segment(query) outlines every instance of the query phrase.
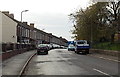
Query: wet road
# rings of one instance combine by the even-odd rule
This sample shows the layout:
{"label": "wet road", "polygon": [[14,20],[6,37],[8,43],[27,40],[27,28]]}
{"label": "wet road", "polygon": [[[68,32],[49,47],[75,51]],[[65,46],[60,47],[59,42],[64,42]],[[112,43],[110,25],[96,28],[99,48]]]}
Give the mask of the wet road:
{"label": "wet road", "polygon": [[50,50],[48,55],[36,55],[29,64],[25,72],[25,75],[104,75],[110,77],[115,77],[113,76],[111,75],[118,75],[118,63],[116,62],[111,61],[98,58],[93,57],[88,55],[76,54],[72,51],[67,51],[67,49],[53,49],[55,50]]}

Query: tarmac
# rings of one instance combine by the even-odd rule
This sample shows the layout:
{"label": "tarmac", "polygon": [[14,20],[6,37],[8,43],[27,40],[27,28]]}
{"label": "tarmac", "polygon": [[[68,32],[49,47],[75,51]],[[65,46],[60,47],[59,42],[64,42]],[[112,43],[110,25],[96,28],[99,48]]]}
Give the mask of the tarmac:
{"label": "tarmac", "polygon": [[2,75],[19,75],[20,72],[22,68],[26,62],[29,58],[31,56],[36,53],[36,50],[31,50],[33,51],[28,51],[21,54],[19,54],[8,59],[2,62]]}
{"label": "tarmac", "polygon": [[87,55],[91,56],[103,59],[109,60],[117,62],[120,62],[120,61],[119,57],[115,56],[108,55],[96,53],[91,53]]}

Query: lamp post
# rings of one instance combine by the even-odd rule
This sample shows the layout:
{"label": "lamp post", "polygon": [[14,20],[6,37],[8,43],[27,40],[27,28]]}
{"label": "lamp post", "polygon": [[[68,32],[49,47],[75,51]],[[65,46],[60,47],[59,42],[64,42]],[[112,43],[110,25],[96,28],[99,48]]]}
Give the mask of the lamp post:
{"label": "lamp post", "polygon": [[21,13],[21,23],[22,21],[22,13],[25,12],[30,11],[28,10],[23,10]]}
{"label": "lamp post", "polygon": [[[22,21],[22,13],[25,12],[30,11],[28,10],[25,10],[21,11],[21,23]],[[21,31],[20,39],[20,43],[22,43],[22,33]]]}

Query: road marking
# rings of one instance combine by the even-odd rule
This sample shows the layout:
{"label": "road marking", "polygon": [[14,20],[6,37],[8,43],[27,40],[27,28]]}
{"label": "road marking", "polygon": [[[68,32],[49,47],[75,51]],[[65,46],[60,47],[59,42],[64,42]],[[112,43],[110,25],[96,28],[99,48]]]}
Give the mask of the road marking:
{"label": "road marking", "polygon": [[[119,60],[112,59],[101,57],[97,56],[93,56],[93,57],[97,57],[103,59],[109,60],[117,62],[120,62]],[[92,56],[91,54],[90,56]]]}
{"label": "road marking", "polygon": [[97,72],[101,73],[110,77],[114,77],[106,73],[94,68],[93,70],[97,71]]}
{"label": "road marking", "polygon": [[117,62],[120,62],[120,61],[112,59],[102,57],[98,57],[100,58],[109,60]]}

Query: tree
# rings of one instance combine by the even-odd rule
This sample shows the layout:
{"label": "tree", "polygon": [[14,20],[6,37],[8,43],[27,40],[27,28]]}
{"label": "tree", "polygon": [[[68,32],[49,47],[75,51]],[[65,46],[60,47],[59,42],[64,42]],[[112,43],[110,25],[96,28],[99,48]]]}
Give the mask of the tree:
{"label": "tree", "polygon": [[[108,3],[99,3],[101,2],[94,4],[91,6],[90,6],[86,9],[85,10],[81,9],[77,12],[73,14],[70,14],[71,17],[75,23],[74,26],[73,34],[74,34],[78,35],[74,37],[77,39],[85,39],[92,42],[93,41],[98,41],[99,39],[100,38],[106,35],[104,34],[106,33],[102,34],[102,32],[103,31],[104,33],[104,29],[105,30],[108,28],[104,28],[102,27],[107,27],[106,24],[107,26],[106,21],[106,13],[104,11],[106,7],[106,4]],[[101,30],[99,29],[102,29],[102,31]]]}
{"label": "tree", "polygon": [[108,20],[111,24],[111,28],[114,30],[112,30],[111,39],[112,44],[114,42],[114,38],[115,34],[116,33],[120,31],[120,24],[119,26],[120,22],[120,1],[115,1],[113,2],[109,2],[108,6],[107,4],[108,8],[107,6],[108,10],[107,9],[108,13]]}

